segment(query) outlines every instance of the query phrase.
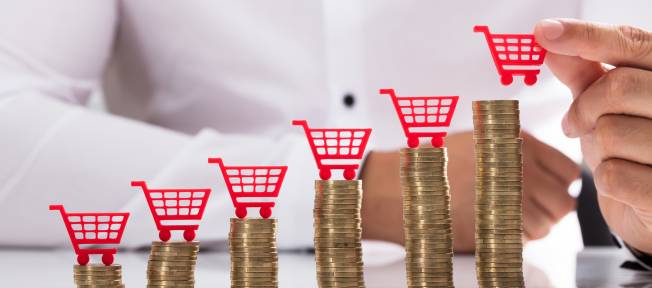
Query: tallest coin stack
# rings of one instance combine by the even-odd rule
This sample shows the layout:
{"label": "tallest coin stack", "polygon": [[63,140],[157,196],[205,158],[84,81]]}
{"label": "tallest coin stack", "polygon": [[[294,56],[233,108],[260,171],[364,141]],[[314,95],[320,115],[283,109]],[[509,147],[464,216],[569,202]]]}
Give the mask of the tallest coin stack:
{"label": "tallest coin stack", "polygon": [[519,136],[520,132],[518,100],[497,100],[495,101],[473,101],[473,112],[476,164],[476,269],[479,287],[524,287],[522,269],[522,140]]}

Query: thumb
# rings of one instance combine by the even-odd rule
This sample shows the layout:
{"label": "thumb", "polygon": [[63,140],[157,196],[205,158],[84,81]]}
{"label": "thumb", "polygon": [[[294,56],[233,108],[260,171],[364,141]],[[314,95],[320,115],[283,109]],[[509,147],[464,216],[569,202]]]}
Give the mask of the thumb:
{"label": "thumb", "polygon": [[550,43],[550,38],[559,39],[564,32],[564,26],[559,21],[546,19],[539,22],[535,25],[534,33],[536,40],[540,45],[547,50],[547,53],[545,62],[555,76],[563,83],[569,87],[574,97],[576,97],[585,90],[588,86],[606,73],[606,70],[601,63],[594,61],[584,59],[580,56],[564,50],[558,50],[556,46]]}

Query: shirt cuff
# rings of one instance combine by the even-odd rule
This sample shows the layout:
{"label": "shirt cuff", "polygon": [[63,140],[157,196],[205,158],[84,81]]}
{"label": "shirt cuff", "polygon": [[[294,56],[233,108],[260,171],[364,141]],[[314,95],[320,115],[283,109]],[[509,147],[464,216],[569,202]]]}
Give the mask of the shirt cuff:
{"label": "shirt cuff", "polygon": [[639,265],[649,271],[652,271],[652,255],[649,254],[636,249],[632,247],[623,241],[617,236],[612,234],[613,239],[618,248],[622,249],[623,245],[628,251],[629,256],[633,257]]}
{"label": "shirt cuff", "polygon": [[632,247],[626,243],[624,243],[624,245],[638,262],[638,263],[649,271],[652,271],[652,255],[649,254],[636,249],[636,248]]}

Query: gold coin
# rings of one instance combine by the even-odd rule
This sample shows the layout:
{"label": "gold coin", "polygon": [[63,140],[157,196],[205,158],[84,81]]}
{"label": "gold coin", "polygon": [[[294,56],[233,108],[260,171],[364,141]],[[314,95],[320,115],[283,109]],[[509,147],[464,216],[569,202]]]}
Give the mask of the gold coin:
{"label": "gold coin", "polygon": [[113,264],[108,266],[101,264],[88,264],[86,265],[74,265],[74,271],[94,271],[92,272],[99,271],[114,271],[121,270],[121,265],[117,264]]}
{"label": "gold coin", "polygon": [[359,180],[316,180],[315,183],[315,187],[318,188],[332,188],[333,190],[337,190],[334,188],[349,187],[357,188],[361,189],[362,187],[362,182]]}

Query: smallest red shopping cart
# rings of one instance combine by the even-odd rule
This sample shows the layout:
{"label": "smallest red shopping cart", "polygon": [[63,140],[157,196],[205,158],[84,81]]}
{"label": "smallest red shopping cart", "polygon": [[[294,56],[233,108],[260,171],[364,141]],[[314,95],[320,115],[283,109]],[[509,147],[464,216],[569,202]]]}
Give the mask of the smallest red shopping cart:
{"label": "smallest red shopping cart", "polygon": [[[69,235],[74,250],[77,256],[77,260],[80,265],[86,265],[90,260],[90,255],[102,255],[102,262],[107,266],[112,264],[114,260],[114,256],[117,252],[117,248],[97,248],[93,245],[115,244],[116,245],[120,243],[129,214],[125,212],[100,212],[71,213],[66,212],[63,205],[50,205],[48,209],[60,212]],[[82,248],[82,245],[88,245],[88,248]]]}
{"label": "smallest red shopping cart", "polygon": [[398,97],[393,89],[381,89],[379,94],[385,94],[390,96],[391,98],[405,134],[407,141],[408,147],[415,148],[419,146],[419,139],[427,137],[431,138],[431,143],[433,147],[442,147],[444,143],[443,139],[447,134],[447,132],[437,130],[437,128],[444,127],[449,127],[459,98],[459,96],[406,96]]}
{"label": "smallest red shopping cart", "polygon": [[527,85],[534,85],[537,81],[537,76],[540,72],[540,67],[544,61],[546,50],[541,47],[535,40],[533,34],[494,34],[490,33],[488,26],[474,26],[474,32],[480,32],[484,34],[497,70],[501,77],[501,84],[506,85],[512,84],[513,79],[513,75],[520,75],[524,76],[524,83]]}
{"label": "smallest red shopping cart", "polygon": [[348,180],[353,180],[356,176],[356,171],[359,167],[359,163],[342,163],[352,160],[358,160],[362,158],[371,133],[371,128],[350,128],[346,129],[330,128],[309,128],[306,120],[293,120],[292,125],[303,127],[308,140],[319,171],[319,175],[322,180],[326,180],[330,179],[332,175],[331,170],[343,170],[343,177]]}
{"label": "smallest red shopping cart", "polygon": [[218,164],[229,192],[233,204],[236,209],[235,213],[238,218],[245,218],[249,207],[259,208],[259,213],[262,218],[269,218],[272,214],[272,209],[275,205],[274,200],[278,197],[288,166],[226,166],[221,158],[209,158],[208,162],[214,164]]}
{"label": "smallest red shopping cart", "polygon": [[211,188],[185,188],[163,189],[152,189],[147,186],[146,182],[142,181],[134,181],[130,184],[135,187],[141,187],[145,195],[146,199],[159,233],[159,238],[166,243],[171,237],[171,231],[184,231],[183,236],[186,241],[192,241],[196,236],[196,231],[200,226],[197,224],[188,224],[188,222],[201,220],[208,200],[211,192]]}

